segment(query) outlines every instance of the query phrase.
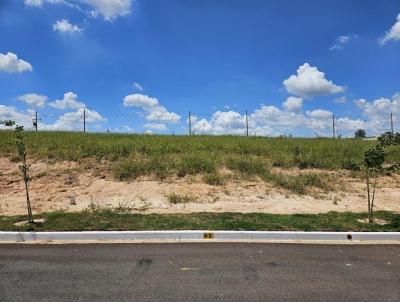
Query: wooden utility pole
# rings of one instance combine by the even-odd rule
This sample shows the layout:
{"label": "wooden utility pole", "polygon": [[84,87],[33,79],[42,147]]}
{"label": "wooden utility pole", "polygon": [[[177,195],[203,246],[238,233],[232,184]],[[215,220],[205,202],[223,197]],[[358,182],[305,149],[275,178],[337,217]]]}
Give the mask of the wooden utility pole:
{"label": "wooden utility pole", "polygon": [[390,114],[391,126],[391,130],[392,136],[394,134],[393,119],[393,113]]}
{"label": "wooden utility pole", "polygon": [[192,130],[191,117],[191,112],[189,111],[188,121],[189,123],[189,136],[193,135],[192,134]]}
{"label": "wooden utility pole", "polygon": [[84,107],[83,116],[83,131],[85,134],[86,130],[86,110]]}
{"label": "wooden utility pole", "polygon": [[246,136],[249,136],[249,132],[248,121],[248,112],[246,108],[245,112],[246,118]]}
{"label": "wooden utility pole", "polygon": [[333,138],[335,139],[336,136],[335,131],[335,115],[332,115],[332,125],[333,129],[332,127],[333,131]]}
{"label": "wooden utility pole", "polygon": [[35,118],[33,120],[33,126],[35,127],[36,133],[38,130],[38,121],[42,119],[39,119],[38,117],[38,113],[39,112],[35,111]]}

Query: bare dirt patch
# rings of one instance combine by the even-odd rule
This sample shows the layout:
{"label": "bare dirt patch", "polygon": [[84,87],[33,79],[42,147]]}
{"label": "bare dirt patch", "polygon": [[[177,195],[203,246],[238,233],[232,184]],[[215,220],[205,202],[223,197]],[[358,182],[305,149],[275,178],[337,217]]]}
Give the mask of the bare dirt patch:
{"label": "bare dirt patch", "polygon": [[[366,210],[365,185],[360,179],[352,177],[346,172],[330,172],[337,181],[334,185],[336,191],[328,193],[314,190],[307,195],[298,195],[258,179],[247,180],[231,178],[222,185],[216,186],[205,184],[200,176],[173,177],[163,181],[157,181],[150,177],[142,177],[134,181],[128,182],[117,181],[105,170],[94,169],[92,165],[87,163],[65,162],[51,164],[44,162],[31,163],[30,175],[34,177],[30,184],[30,189],[34,213],[54,211],[80,211],[91,207],[106,208],[117,208],[132,212],[151,213],[234,212],[256,212],[280,214],[307,213],[323,213],[331,211],[343,212],[348,211],[360,212]],[[0,158],[0,215],[12,215],[25,214],[25,197],[23,189],[23,183],[20,177],[17,164],[5,158]],[[376,195],[376,210],[383,210],[400,212],[400,175],[393,175],[380,178]],[[176,194],[193,197],[194,202],[175,204],[170,203],[166,197],[171,194]],[[302,173],[303,171],[293,169],[280,171],[287,173]]]}

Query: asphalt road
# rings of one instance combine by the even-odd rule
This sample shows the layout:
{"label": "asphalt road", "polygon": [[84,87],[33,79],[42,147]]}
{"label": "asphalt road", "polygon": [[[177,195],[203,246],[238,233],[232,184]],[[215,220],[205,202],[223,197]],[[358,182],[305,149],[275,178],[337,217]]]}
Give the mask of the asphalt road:
{"label": "asphalt road", "polygon": [[0,245],[0,301],[49,301],[54,302],[75,301],[262,301],[400,301],[400,246],[301,245],[277,244],[228,244],[222,243],[186,244],[121,244],[71,245]]}

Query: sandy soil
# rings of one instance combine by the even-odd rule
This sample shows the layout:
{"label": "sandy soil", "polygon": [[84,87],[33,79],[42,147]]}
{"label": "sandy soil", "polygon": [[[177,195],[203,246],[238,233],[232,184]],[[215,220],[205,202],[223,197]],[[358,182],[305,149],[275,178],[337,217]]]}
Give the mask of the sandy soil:
{"label": "sandy soil", "polygon": [[[132,212],[153,213],[229,212],[238,212],[290,213],[320,213],[332,211],[366,211],[365,186],[359,179],[349,177],[346,172],[335,173],[338,179],[336,192],[322,193],[317,191],[310,195],[297,195],[258,180],[248,181],[231,181],[222,186],[213,186],[202,183],[201,177],[174,178],[161,182],[144,178],[130,182],[124,182],[116,181],[104,171],[89,169],[87,162],[84,167],[75,162],[65,162],[53,164],[43,162],[31,163],[30,173],[33,178],[30,184],[30,190],[34,213],[53,211],[79,211],[94,206],[104,208],[131,208]],[[0,215],[8,215],[25,214],[25,193],[18,169],[18,165],[5,158],[0,158]],[[376,195],[376,210],[386,210],[400,212],[400,175],[380,178]],[[169,203],[166,196],[172,193],[194,197],[195,202],[174,205]],[[295,169],[287,173],[299,173]],[[71,205],[71,201],[75,201],[76,205]],[[337,205],[332,201],[337,200]]]}

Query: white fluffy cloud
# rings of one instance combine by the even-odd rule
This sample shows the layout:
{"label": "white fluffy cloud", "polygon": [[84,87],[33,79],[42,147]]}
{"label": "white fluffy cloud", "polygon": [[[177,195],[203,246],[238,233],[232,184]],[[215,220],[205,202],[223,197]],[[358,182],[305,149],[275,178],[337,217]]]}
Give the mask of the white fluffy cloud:
{"label": "white fluffy cloud", "polygon": [[165,107],[160,105],[159,101],[155,98],[146,95],[140,94],[132,94],[126,96],[123,101],[123,105],[126,107],[136,107],[141,109],[145,111],[146,115],[146,119],[149,121],[154,121],[170,123],[176,123],[180,121],[181,117],[177,114],[173,112],[169,112]]}
{"label": "white fluffy cloud", "polygon": [[53,30],[62,33],[68,33],[72,34],[73,33],[77,33],[82,32],[82,28],[81,28],[77,25],[72,24],[66,19],[55,21],[57,22],[53,24]]}
{"label": "white fluffy cloud", "polygon": [[[21,125],[27,128],[32,126],[32,120],[33,116],[28,113],[24,113],[17,110],[14,106],[10,106],[0,105],[0,120],[11,120],[16,121],[18,125]],[[0,125],[0,129],[5,128],[4,125]]]}
{"label": "white fluffy cloud", "polygon": [[84,109],[85,111],[85,120],[87,125],[91,125],[97,128],[100,127],[101,123],[105,122],[107,120],[96,111],[82,108],[81,108],[74,112],[69,112],[62,115],[58,117],[57,121],[52,125],[45,127],[48,130],[79,130],[83,129],[83,121]]}
{"label": "white fluffy cloud", "polygon": [[34,93],[28,93],[30,94],[25,94],[18,97],[18,101],[19,100],[25,103],[30,107],[38,108],[39,107],[44,107],[48,99],[47,96],[41,95]]}
{"label": "white fluffy cloud", "polygon": [[375,133],[382,133],[390,130],[390,121],[389,123],[390,114],[393,113],[393,117],[395,124],[398,123],[398,118],[400,115],[400,94],[396,93],[391,99],[385,98],[380,98],[370,102],[364,99],[360,99],[355,101],[355,103],[362,111],[363,116],[365,117],[368,123]]}
{"label": "white fluffy cloud", "polygon": [[61,100],[56,100],[53,102],[49,103],[49,107],[50,106],[57,109],[77,109],[84,108],[85,104],[77,100],[78,97],[76,93],[71,92],[67,92],[66,94],[65,92],[63,99]]}
{"label": "white fluffy cloud", "polygon": [[[274,136],[286,134],[291,134],[304,136],[313,136],[316,134],[323,136],[332,136],[332,112],[321,109],[303,112],[299,108],[298,104],[299,100],[293,101],[297,106],[292,107],[287,101],[282,104],[282,109],[275,106],[269,106],[263,105],[259,108],[249,115],[249,131],[250,135],[265,135]],[[195,116],[192,120],[192,128],[196,134],[226,134],[245,135],[246,129],[245,116],[237,112],[231,111],[217,111],[212,115],[210,119],[200,119]],[[364,121],[347,117],[340,117],[336,119],[336,128],[341,135],[346,136],[354,136],[354,131],[358,129],[367,129],[369,134],[376,134],[370,126]]]}
{"label": "white fluffy cloud", "polygon": [[300,112],[302,109],[303,100],[302,98],[294,97],[290,96],[292,97],[288,97],[286,101],[283,104],[283,108],[287,110],[288,111],[296,112]]}
{"label": "white fluffy cloud", "polygon": [[43,4],[43,0],[25,0],[25,2],[24,2],[26,6],[32,6],[41,7]]}
{"label": "white fluffy cloud", "polygon": [[399,41],[400,39],[400,15],[399,13],[396,19],[396,23],[392,26],[390,30],[386,31],[384,35],[378,40],[381,45],[383,45],[390,41]]}
{"label": "white fluffy cloud", "polygon": [[323,95],[332,94],[341,92],[345,91],[345,88],[337,85],[330,81],[325,78],[325,73],[319,71],[317,67],[313,67],[308,64],[309,63],[305,63],[297,69],[297,75],[292,75],[287,79],[282,82],[288,92],[298,96],[309,97],[307,96]]}
{"label": "white fluffy cloud", "polygon": [[69,4],[69,0],[25,0],[24,2],[26,6],[41,7],[42,7],[45,2],[52,4],[64,4],[68,5],[73,6],[73,4]]}
{"label": "white fluffy cloud", "polygon": [[21,59],[19,59],[17,55],[11,52],[6,53],[8,54],[4,54],[0,53],[0,71],[2,71],[10,73],[20,73],[26,71],[32,71],[33,69],[32,65],[29,63]]}
{"label": "white fluffy cloud", "polygon": [[91,10],[89,14],[94,17],[99,15],[103,16],[107,20],[111,20],[116,18],[120,16],[124,16],[130,13],[131,8],[133,0],[25,0],[25,5],[33,7],[42,7],[44,3],[53,4],[61,4],[78,9],[82,11],[86,10],[83,6],[88,6]]}
{"label": "white fluffy cloud", "polygon": [[101,14],[106,20],[110,20],[120,16],[126,15],[130,13],[131,6],[132,4],[132,0],[80,0],[83,2],[91,6],[94,10],[94,14]]}
{"label": "white fluffy cloud", "polygon": [[202,119],[198,119],[195,115],[192,119],[192,129],[194,133],[201,134],[234,134],[241,135],[245,134],[245,127],[246,123],[245,120],[245,116],[237,112],[233,111],[218,111],[214,112],[210,120]]}
{"label": "white fluffy cloud", "polygon": [[[39,129],[44,130],[64,130],[79,131],[83,129],[83,111],[85,110],[87,128],[92,127],[100,129],[101,124],[107,121],[103,116],[96,111],[82,108],[80,108],[73,112],[68,112],[58,116],[57,120],[52,124],[47,124],[42,121],[39,122]],[[34,110],[30,110],[22,111],[13,106],[0,105],[0,120],[11,120],[15,121],[19,125],[25,126],[25,129],[32,129],[33,125]],[[0,129],[5,128],[4,125],[0,125]]]}
{"label": "white fluffy cloud", "polygon": [[166,130],[166,125],[161,123],[146,123],[148,124],[144,124],[143,127],[144,128],[155,130],[159,130],[162,131]]}

